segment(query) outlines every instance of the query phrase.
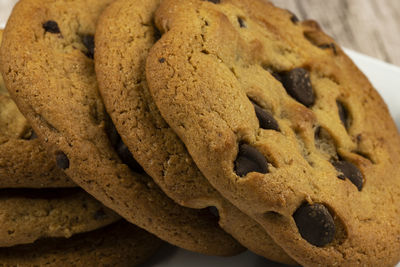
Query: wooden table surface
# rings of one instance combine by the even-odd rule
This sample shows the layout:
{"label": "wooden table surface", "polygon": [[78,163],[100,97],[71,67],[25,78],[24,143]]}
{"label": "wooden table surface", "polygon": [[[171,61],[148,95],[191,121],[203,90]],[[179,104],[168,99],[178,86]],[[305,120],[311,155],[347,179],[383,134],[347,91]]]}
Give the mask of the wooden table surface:
{"label": "wooden table surface", "polygon": [[[292,11],[301,19],[313,19],[317,20],[325,31],[337,40],[340,45],[400,66],[400,0],[270,0],[278,6],[286,8]],[[16,0],[0,0],[0,23],[5,21],[13,5]]]}
{"label": "wooden table surface", "polygon": [[271,0],[275,5],[289,9],[293,12],[301,19],[313,19],[319,22],[325,32],[332,36],[340,45],[400,66],[400,0]]}

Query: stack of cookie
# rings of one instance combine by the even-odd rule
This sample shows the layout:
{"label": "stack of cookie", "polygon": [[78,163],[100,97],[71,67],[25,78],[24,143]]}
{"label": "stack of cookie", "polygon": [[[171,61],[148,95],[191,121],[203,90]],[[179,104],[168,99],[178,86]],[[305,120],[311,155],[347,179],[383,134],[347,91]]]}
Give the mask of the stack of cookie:
{"label": "stack of cookie", "polygon": [[[33,131],[6,91],[2,78],[0,81],[0,193],[0,266],[88,266],[113,265],[128,266],[141,263],[154,253],[161,244],[161,240],[127,222],[76,185],[56,165],[56,160],[49,156]],[[0,30],[0,42],[2,31]]]}
{"label": "stack of cookie", "polygon": [[[21,0],[15,7],[6,27],[0,55],[0,67],[8,90],[24,118],[5,93],[1,112],[3,140],[0,147],[4,200],[38,201],[37,207],[22,208],[24,219],[35,223],[15,231],[10,225],[4,247],[31,242],[44,237],[64,237],[101,228],[92,233],[75,235],[60,246],[54,246],[55,240],[39,240],[32,244],[4,249],[0,254],[0,262],[19,264],[30,261],[60,265],[59,254],[71,253],[66,262],[73,265],[93,264],[129,266],[149,256],[159,244],[158,238],[134,228],[133,224],[176,246],[204,254],[226,256],[238,254],[246,248],[268,259],[286,264],[310,266],[392,266],[400,260],[400,220],[398,204],[400,200],[400,137],[384,103],[376,91],[335,42],[312,21],[301,22],[291,13],[262,0]],[[15,257],[21,249],[28,259]],[[75,241],[85,248],[77,251]]]}

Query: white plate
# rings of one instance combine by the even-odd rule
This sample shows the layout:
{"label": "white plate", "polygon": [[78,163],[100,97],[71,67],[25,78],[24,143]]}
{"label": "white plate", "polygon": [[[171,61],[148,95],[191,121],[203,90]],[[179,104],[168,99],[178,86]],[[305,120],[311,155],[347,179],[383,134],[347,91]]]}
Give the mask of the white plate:
{"label": "white plate", "polygon": [[[162,249],[148,262],[143,266],[148,267],[152,266],[157,267],[220,267],[273,267],[284,266],[266,260],[250,252],[246,252],[236,256],[227,258],[207,256],[191,252],[168,245],[164,245]],[[366,75],[385,100],[398,127],[400,129],[400,96],[400,68],[395,66],[356,52],[346,49],[348,54]],[[0,20],[0,28],[4,28],[5,22]],[[399,263],[396,267],[400,267]]]}

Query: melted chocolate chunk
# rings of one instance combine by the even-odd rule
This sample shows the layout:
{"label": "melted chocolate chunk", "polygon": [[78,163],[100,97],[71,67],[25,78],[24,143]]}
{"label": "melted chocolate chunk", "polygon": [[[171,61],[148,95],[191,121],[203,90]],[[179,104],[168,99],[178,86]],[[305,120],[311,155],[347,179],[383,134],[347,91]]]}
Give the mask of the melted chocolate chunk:
{"label": "melted chocolate chunk", "polygon": [[218,4],[222,1],[220,0],[205,0],[207,1],[215,4]]}
{"label": "melted chocolate chunk", "polygon": [[95,50],[94,36],[89,34],[82,36],[82,42],[85,46],[87,48],[87,52],[85,53],[88,58],[93,59],[94,57],[94,48]]}
{"label": "melted chocolate chunk", "polygon": [[64,170],[69,168],[70,163],[68,158],[66,154],[64,152],[60,151],[56,153],[56,163],[59,168]]}
{"label": "melted chocolate chunk", "polygon": [[57,22],[50,20],[46,22],[42,25],[45,31],[51,33],[56,34],[60,33],[60,30],[58,25]]}
{"label": "melted chocolate chunk", "polygon": [[256,149],[247,144],[241,144],[239,147],[239,152],[236,160],[235,161],[235,171],[238,176],[242,177],[246,175],[251,172],[258,172],[264,174],[268,172],[268,163],[265,157]]}
{"label": "melted chocolate chunk", "polygon": [[306,241],[315,246],[321,247],[332,242],[334,238],[335,232],[335,224],[332,216],[324,205],[317,203],[313,204],[305,204],[299,207],[293,215],[296,224],[300,234]]}
{"label": "melted chocolate chunk", "polygon": [[292,22],[292,23],[296,24],[300,21],[298,17],[292,12],[288,10],[287,10],[291,15],[290,19]]}
{"label": "melted chocolate chunk", "polygon": [[280,131],[279,126],[277,122],[274,118],[269,112],[262,108],[258,105],[256,103],[252,102],[253,105],[255,109],[256,115],[259,121],[260,128],[265,129],[269,129],[277,131]]}
{"label": "melted chocolate chunk", "polygon": [[343,179],[347,178],[356,186],[359,191],[361,191],[363,186],[363,176],[360,170],[353,164],[347,161],[336,161],[332,163],[332,164],[340,174],[339,173],[338,178]]}
{"label": "melted chocolate chunk", "polygon": [[243,28],[247,28],[247,26],[244,20],[240,17],[238,17],[238,22],[240,27]]}
{"label": "melted chocolate chunk", "polygon": [[309,72],[302,68],[296,68],[290,71],[280,74],[282,78],[282,83],[288,94],[301,103],[308,107],[312,106],[315,101],[315,97],[311,83],[310,78]]}
{"label": "melted chocolate chunk", "polygon": [[345,127],[347,129],[348,129],[349,123],[348,119],[349,115],[349,114],[346,108],[343,103],[338,100],[336,101],[337,103],[338,111],[340,119]]}

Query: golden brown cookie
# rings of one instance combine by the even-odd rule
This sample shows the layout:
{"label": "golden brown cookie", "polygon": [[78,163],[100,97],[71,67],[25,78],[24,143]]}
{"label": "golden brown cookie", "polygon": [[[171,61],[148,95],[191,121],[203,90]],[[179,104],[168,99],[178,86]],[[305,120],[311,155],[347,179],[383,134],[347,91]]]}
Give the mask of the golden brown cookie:
{"label": "golden brown cookie", "polygon": [[61,188],[57,189],[0,189],[0,247],[5,247],[31,243],[40,238],[53,237],[61,237],[68,238],[75,234],[82,233],[94,230],[110,224],[120,219],[118,215],[111,210],[105,207],[99,202],[79,188],[72,188],[66,189]]}
{"label": "golden brown cookie", "polygon": [[400,139],[395,125],[384,102],[365,77],[332,39],[327,36],[312,22],[299,23],[290,13],[262,0],[164,0],[156,15],[156,24],[163,36],[151,49],[147,62],[147,79],[151,93],[163,117],[181,138],[198,167],[216,189],[230,201],[260,223],[280,246],[299,263],[308,266],[392,266],[400,260],[400,219],[398,205],[400,198]]}
{"label": "golden brown cookie", "polygon": [[148,52],[156,40],[157,32],[153,24],[153,15],[160,2],[159,0],[119,0],[114,2],[104,11],[97,24],[95,43],[96,50],[95,57],[96,72],[100,90],[107,110],[123,140],[139,163],[169,197],[185,207],[200,209],[210,207],[216,207],[220,226],[243,245],[256,253],[272,260],[292,264],[296,264],[281,248],[277,246],[259,225],[223,198],[208,182],[202,175],[187,152],[183,144],[162,118],[149,93],[145,76],[145,63]]}
{"label": "golden brown cookie", "polygon": [[58,167],[64,170],[71,179],[107,206],[114,210],[129,221],[173,244],[194,251],[216,255],[232,255],[240,252],[244,249],[230,236],[220,229],[214,216],[206,210],[194,210],[181,207],[168,198],[144,172],[138,167],[129,151],[115,132],[108,118],[98,91],[93,61],[95,25],[100,14],[112,0],[92,0],[82,1],[22,0],[15,7],[7,24],[1,49],[1,69],[6,85],[21,111],[32,126],[39,139],[43,140],[51,156],[56,159]]}
{"label": "golden brown cookie", "polygon": [[21,245],[8,248],[0,248],[0,265],[6,267],[11,267],[18,266],[22,267],[45,266],[89,266],[87,267],[108,266],[129,267],[136,266],[150,257],[159,247],[162,242],[158,238],[135,226],[124,221],[120,221],[104,228],[92,232],[75,235],[69,239],[63,238],[52,238],[39,240],[32,244],[26,245]]}
{"label": "golden brown cookie", "polygon": [[[31,128],[12,100],[9,96],[1,74],[0,75],[0,188],[8,188],[23,187],[27,188],[66,187],[72,187],[76,185],[60,170],[55,167],[55,160],[50,158],[35,137]],[[3,30],[0,30],[0,45],[1,43]]]}

